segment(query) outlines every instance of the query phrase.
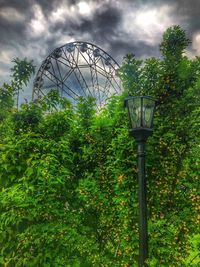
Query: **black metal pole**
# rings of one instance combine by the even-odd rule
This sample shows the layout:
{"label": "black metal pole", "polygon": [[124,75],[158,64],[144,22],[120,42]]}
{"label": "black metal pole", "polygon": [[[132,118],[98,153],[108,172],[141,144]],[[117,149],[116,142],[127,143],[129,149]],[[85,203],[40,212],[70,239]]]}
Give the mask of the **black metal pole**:
{"label": "black metal pole", "polygon": [[145,166],[145,144],[146,140],[138,140],[138,175],[139,195],[139,266],[142,267],[146,266],[145,267],[149,266],[144,262],[147,260],[148,256],[148,240],[147,219],[147,208],[146,187]]}

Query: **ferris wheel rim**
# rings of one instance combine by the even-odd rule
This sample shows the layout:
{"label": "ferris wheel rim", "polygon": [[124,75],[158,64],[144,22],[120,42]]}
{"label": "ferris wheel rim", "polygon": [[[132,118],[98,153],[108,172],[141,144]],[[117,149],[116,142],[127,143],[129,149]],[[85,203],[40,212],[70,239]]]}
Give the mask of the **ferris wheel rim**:
{"label": "ferris wheel rim", "polygon": [[[64,58],[63,53],[67,59],[68,54],[71,54],[74,50],[75,49],[77,49],[78,53],[82,54],[83,52],[80,47],[77,46],[82,45],[86,45],[87,49],[85,51],[89,57],[88,49],[94,53],[94,52],[97,48],[99,51],[98,57],[102,60],[106,60],[109,59],[109,63],[108,64],[113,67],[111,68],[115,71],[119,69],[120,67],[116,60],[103,49],[97,45],[90,42],[88,42],[79,40],[77,41],[73,41],[60,46],[54,49],[42,62],[36,74],[33,85],[32,98],[33,101],[36,95],[38,99],[41,94],[45,96],[44,92],[42,92],[41,87],[38,88],[38,92],[35,91],[35,83],[40,80],[40,82],[45,72],[45,67],[48,61],[52,64],[51,60],[54,59],[58,65],[57,61],[63,64],[63,62],[59,61],[60,55],[57,59],[54,53],[61,52],[62,58]],[[96,70],[97,73],[103,75],[105,74],[106,79],[108,79],[108,73],[106,70],[105,64],[102,69],[102,73]],[[67,48],[67,46],[73,46],[73,49],[70,53],[67,49],[64,52],[64,48]],[[64,93],[73,99],[77,100],[64,91]],[[80,69],[80,64],[76,63],[78,69]],[[86,66],[87,66],[91,67],[87,61],[86,62]],[[95,62],[94,64],[95,68],[100,66],[98,66]],[[59,84],[55,84],[55,88],[57,86],[58,88]],[[72,89],[72,93],[76,95],[73,90]],[[68,66],[68,67],[72,69],[72,66]],[[53,77],[56,77],[56,80],[60,80],[55,76]],[[120,88],[120,86],[118,83],[118,88]],[[77,95],[78,98],[81,95]],[[99,103],[101,104],[100,100]],[[84,87],[83,90],[84,92]],[[115,92],[116,94],[116,89]]]}

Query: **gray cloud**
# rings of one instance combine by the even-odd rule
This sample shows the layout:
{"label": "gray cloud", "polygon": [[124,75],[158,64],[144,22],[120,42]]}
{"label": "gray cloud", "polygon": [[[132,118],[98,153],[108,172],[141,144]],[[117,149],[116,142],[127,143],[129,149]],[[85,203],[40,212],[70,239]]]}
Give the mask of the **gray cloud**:
{"label": "gray cloud", "polygon": [[12,0],[6,1],[8,0],[1,0],[0,3],[0,8],[13,8],[20,11],[21,12],[26,12],[24,11],[29,10],[30,6],[32,2],[33,1],[24,1]]}
{"label": "gray cloud", "polygon": [[120,63],[124,55],[131,52],[139,58],[151,56],[159,56],[159,43],[165,29],[169,26],[175,24],[180,24],[187,32],[191,40],[200,30],[200,21],[199,16],[200,4],[200,0],[187,1],[189,0],[169,0],[165,1],[157,0],[138,0],[134,1],[130,0],[87,0],[65,0],[61,1],[57,0],[26,0],[22,1],[14,0],[0,0],[0,76],[4,75],[0,80],[1,85],[9,71],[13,57],[25,57],[33,58],[38,68],[44,58],[56,47],[64,44],[69,41],[80,40],[92,42],[108,52]]}

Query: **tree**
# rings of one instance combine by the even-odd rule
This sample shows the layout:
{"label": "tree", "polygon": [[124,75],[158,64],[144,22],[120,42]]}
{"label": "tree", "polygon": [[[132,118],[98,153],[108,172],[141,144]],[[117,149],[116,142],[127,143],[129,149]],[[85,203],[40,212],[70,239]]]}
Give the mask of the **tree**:
{"label": "tree", "polygon": [[[80,99],[76,109],[67,101],[52,92],[42,101],[22,105],[19,111],[8,108],[9,120],[0,127],[5,131],[0,141],[0,245],[1,250],[0,263],[5,266],[137,266],[138,254],[138,213],[137,160],[135,140],[129,136],[127,114],[123,107],[123,98],[129,94],[138,95],[143,94],[155,96],[158,100],[154,126],[154,134],[148,141],[147,152],[148,200],[150,251],[149,266],[199,266],[198,249],[199,199],[198,184],[199,168],[198,170],[200,148],[199,143],[199,81],[200,62],[199,58],[192,60],[182,54],[188,42],[184,32],[180,27],[175,26],[168,29],[164,35],[161,47],[163,59],[151,58],[140,62],[132,55],[126,56],[119,73],[125,90],[122,96],[114,96],[99,114],[95,113],[94,99]],[[170,55],[171,65],[176,68],[170,68],[167,56],[171,48],[170,39],[182,40],[176,43],[176,49],[179,60]]]}
{"label": "tree", "polygon": [[22,89],[23,89],[23,85],[27,86],[27,84],[31,77],[35,72],[35,67],[33,64],[33,60],[30,61],[25,58],[22,60],[18,59],[20,58],[16,58],[11,61],[15,64],[14,65],[11,69],[12,74],[11,77],[13,78],[11,82],[11,87],[12,85],[14,95],[16,95],[16,105],[18,108],[19,104],[19,94]]}

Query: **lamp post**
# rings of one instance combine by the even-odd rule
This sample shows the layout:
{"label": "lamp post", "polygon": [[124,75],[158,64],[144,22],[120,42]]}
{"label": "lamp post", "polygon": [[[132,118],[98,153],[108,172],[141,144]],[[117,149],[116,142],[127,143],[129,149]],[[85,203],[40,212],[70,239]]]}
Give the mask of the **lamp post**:
{"label": "lamp post", "polygon": [[138,147],[138,174],[139,196],[139,267],[148,266],[145,262],[148,257],[148,241],[147,218],[147,211],[146,188],[145,165],[145,144],[148,137],[152,134],[153,118],[155,107],[155,99],[149,96],[130,96],[125,99],[125,106],[128,110],[129,119],[130,123],[130,132],[132,136],[136,139]]}

